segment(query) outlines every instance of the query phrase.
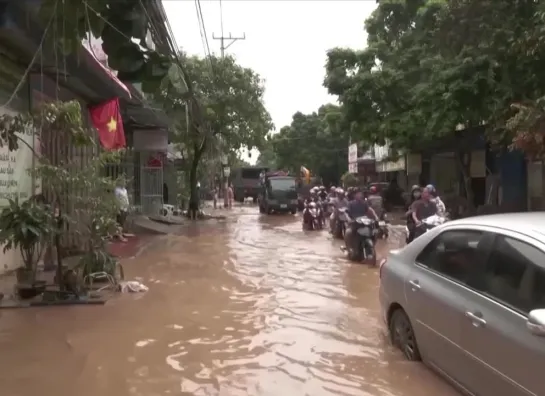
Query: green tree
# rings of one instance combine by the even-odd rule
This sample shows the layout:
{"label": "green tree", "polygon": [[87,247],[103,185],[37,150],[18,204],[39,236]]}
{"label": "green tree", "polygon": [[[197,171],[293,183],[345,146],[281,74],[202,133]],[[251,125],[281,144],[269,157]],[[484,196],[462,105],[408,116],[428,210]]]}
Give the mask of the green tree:
{"label": "green tree", "polygon": [[266,167],[270,169],[277,169],[277,163],[276,154],[274,150],[273,141],[271,136],[269,136],[266,141],[263,147],[260,151],[256,164],[258,166]]}
{"label": "green tree", "polygon": [[293,115],[291,124],[282,128],[278,134],[272,135],[271,140],[275,156],[277,168],[286,169],[298,175],[301,166],[305,166],[315,175],[319,175],[326,184],[334,184],[338,183],[347,166],[348,131],[345,127],[341,108],[331,104],[320,106],[319,111],[306,115],[299,112]]}
{"label": "green tree", "polygon": [[266,136],[273,127],[270,116],[263,103],[264,88],[262,79],[253,70],[239,66],[231,56],[223,58],[214,57],[206,58],[180,55],[191,81],[192,95],[182,94],[169,80],[155,98],[163,107],[173,121],[174,139],[188,160],[189,166],[189,175],[190,197],[196,198],[197,171],[205,153],[212,151],[216,153],[224,152],[231,153],[244,149],[260,148],[263,144]]}
{"label": "green tree", "polygon": [[324,84],[331,94],[337,95],[343,106],[353,134],[371,143],[383,143],[387,138],[395,148],[408,149],[420,148],[425,144],[444,136],[454,136],[459,125],[469,129],[484,124],[489,137],[495,142],[510,144],[517,141],[517,122],[506,123],[513,116],[512,103],[527,102],[533,103],[545,95],[545,70],[541,65],[545,58],[544,31],[544,3],[531,1],[489,0],[476,1],[464,0],[383,0],[366,23],[368,46],[363,50],[333,49],[329,51]]}

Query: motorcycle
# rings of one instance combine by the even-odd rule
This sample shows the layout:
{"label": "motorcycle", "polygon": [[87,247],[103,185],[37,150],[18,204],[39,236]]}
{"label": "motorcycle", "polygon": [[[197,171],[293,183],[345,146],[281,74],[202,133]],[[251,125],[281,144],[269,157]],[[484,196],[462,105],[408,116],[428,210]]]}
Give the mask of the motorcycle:
{"label": "motorcycle", "polygon": [[327,201],[324,200],[320,198],[316,201],[316,205],[318,210],[319,218],[319,220],[321,224],[321,230],[324,226],[326,221]]}
{"label": "motorcycle", "polygon": [[339,239],[344,239],[346,232],[346,228],[348,220],[348,217],[346,213],[347,208],[339,208],[335,209],[336,217],[335,221],[331,223],[332,227],[331,232],[334,238]]}
{"label": "motorcycle", "polygon": [[358,262],[364,260],[366,261],[371,260],[373,264],[376,264],[375,238],[376,236],[376,222],[368,217],[366,215],[355,219],[350,225],[350,230],[345,235],[345,247],[341,249],[347,253],[350,260]]}
{"label": "motorcycle", "polygon": [[384,210],[380,217],[378,224],[377,235],[378,238],[383,239],[387,239],[389,236],[389,223],[386,212]]}
{"label": "motorcycle", "polygon": [[322,230],[322,223],[320,210],[318,206],[315,202],[310,202],[306,206],[303,217],[303,228],[310,230]]}
{"label": "motorcycle", "polygon": [[[415,235],[413,240],[429,231],[434,228],[445,223],[448,219],[448,216],[432,215],[422,220],[420,225],[416,227]],[[408,227],[405,227],[406,238],[407,244],[411,242],[409,238],[410,233]]]}

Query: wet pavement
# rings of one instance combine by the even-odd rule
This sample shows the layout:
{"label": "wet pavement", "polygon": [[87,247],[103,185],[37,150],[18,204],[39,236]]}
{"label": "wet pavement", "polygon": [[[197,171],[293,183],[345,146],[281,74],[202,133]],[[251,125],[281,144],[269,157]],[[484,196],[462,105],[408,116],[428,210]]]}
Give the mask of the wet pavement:
{"label": "wet pavement", "polygon": [[[161,237],[135,258],[123,262],[128,279],[138,277],[151,289],[145,294],[123,295],[104,306],[44,308],[0,311],[0,378],[2,396],[91,396],[154,396],[158,395],[227,396],[347,395],[454,396],[459,394],[421,364],[408,362],[388,344],[377,301],[378,276],[376,269],[347,262],[339,250],[340,242],[332,240],[327,232],[302,232],[299,217],[258,215],[255,206],[235,209],[239,215],[224,222],[209,221],[187,226],[181,234]],[[399,227],[388,242],[392,248],[399,244]]]}

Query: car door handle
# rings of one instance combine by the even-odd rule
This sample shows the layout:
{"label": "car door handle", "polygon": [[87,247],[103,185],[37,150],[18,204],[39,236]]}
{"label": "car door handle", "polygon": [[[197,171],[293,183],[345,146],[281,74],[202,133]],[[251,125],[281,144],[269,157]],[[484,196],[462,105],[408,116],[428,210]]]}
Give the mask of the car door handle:
{"label": "car door handle", "polygon": [[413,291],[419,290],[421,287],[418,281],[419,280],[410,280],[409,283],[410,284]]}
{"label": "car door handle", "polygon": [[478,327],[485,326],[487,322],[486,321],[485,319],[478,315],[472,312],[468,311],[466,313],[465,311],[465,316],[470,319],[475,327]]}

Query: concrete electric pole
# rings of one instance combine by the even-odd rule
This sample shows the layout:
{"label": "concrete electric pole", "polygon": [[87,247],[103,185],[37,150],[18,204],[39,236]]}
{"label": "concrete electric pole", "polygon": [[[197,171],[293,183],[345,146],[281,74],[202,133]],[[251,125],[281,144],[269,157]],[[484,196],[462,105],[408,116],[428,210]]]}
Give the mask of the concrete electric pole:
{"label": "concrete electric pole", "polygon": [[216,40],[220,40],[220,47],[221,57],[223,58],[225,55],[225,50],[229,48],[229,47],[237,41],[246,39],[245,33],[244,32],[242,36],[235,37],[230,33],[229,32],[229,36],[224,36],[223,31],[220,36],[215,36],[217,35],[213,34],[213,39]]}
{"label": "concrete electric pole", "polygon": [[[235,37],[234,38],[230,32],[228,36],[224,36],[223,31],[223,21],[222,24],[222,31],[221,35],[217,37],[214,33],[212,38],[215,40],[220,40],[220,45],[221,57],[224,58],[225,54],[225,50],[229,48],[233,44],[237,41],[246,39],[245,33],[241,36]],[[227,207],[229,198],[228,193],[228,178],[230,171],[227,161],[224,161],[227,163],[222,163],[222,169],[224,189],[224,207]],[[223,158],[227,159],[227,156],[223,156]]]}
{"label": "concrete electric pole", "polygon": [[[220,40],[220,49],[221,57],[224,58],[225,56],[225,50],[229,48],[233,44],[237,41],[246,39],[245,33],[241,36],[235,36],[234,38],[230,32],[228,37],[224,36],[223,15],[222,0],[219,0],[220,14],[221,32],[220,36],[213,35],[213,40]],[[224,196],[224,207],[227,208],[229,200],[229,185],[228,180],[230,173],[230,169],[229,167],[227,154],[225,151],[222,156],[222,165],[221,163],[222,169],[223,184]],[[234,190],[233,193],[234,196]]]}

